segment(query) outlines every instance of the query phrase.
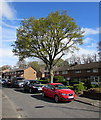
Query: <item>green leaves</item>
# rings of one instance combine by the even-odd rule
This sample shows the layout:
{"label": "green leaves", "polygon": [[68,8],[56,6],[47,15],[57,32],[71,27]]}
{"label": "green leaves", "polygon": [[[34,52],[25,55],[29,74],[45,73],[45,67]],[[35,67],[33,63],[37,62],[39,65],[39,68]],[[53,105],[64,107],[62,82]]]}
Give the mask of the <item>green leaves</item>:
{"label": "green leaves", "polygon": [[[65,51],[69,51],[70,49],[70,48],[74,50],[76,48],[76,44],[82,44],[82,41],[83,33],[79,27],[76,24],[74,20],[74,19],[67,15],[66,11],[60,12],[58,11],[50,13],[46,18],[42,18],[44,17],[38,19],[31,17],[29,19],[25,19],[21,22],[21,26],[17,29],[17,39],[14,44],[13,47],[14,47],[13,51],[14,53],[22,58],[31,57],[36,57],[40,59],[45,62],[45,63],[48,67],[48,69],[52,69],[52,68],[54,65],[54,61],[58,55],[60,58],[64,55]],[[64,53],[61,55],[59,54]]]}

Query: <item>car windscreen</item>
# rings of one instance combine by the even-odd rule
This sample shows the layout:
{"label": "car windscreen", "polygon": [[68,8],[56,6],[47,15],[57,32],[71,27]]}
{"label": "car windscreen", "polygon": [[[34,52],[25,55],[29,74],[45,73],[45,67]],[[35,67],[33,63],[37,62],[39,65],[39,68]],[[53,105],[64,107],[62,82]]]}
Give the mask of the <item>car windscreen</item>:
{"label": "car windscreen", "polygon": [[40,84],[40,82],[36,81],[34,81],[30,84]]}
{"label": "car windscreen", "polygon": [[54,85],[56,89],[69,89],[67,87],[61,84],[57,84],[59,85]]}

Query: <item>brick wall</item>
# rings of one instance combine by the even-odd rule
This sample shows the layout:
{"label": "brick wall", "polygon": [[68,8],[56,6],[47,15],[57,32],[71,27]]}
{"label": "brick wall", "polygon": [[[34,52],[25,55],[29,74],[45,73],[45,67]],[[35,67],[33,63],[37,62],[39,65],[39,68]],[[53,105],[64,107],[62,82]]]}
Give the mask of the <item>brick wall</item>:
{"label": "brick wall", "polygon": [[36,80],[37,78],[36,74],[37,74],[35,70],[31,67],[30,67],[24,70],[24,78],[28,80]]}

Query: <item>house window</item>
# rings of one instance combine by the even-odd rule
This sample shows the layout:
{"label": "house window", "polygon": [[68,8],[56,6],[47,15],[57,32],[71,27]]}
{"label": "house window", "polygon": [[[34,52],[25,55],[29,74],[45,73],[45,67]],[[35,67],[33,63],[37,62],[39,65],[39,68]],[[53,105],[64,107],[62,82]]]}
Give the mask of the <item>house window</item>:
{"label": "house window", "polygon": [[81,73],[81,70],[76,70],[75,73]]}
{"label": "house window", "polygon": [[62,71],[62,74],[68,74],[68,71]]}
{"label": "house window", "polygon": [[88,69],[87,71],[88,73],[91,72],[91,69]]}
{"label": "house window", "polygon": [[98,72],[98,69],[93,69],[93,72],[96,73]]}
{"label": "house window", "polygon": [[59,71],[57,71],[56,73],[58,76],[59,72]]}

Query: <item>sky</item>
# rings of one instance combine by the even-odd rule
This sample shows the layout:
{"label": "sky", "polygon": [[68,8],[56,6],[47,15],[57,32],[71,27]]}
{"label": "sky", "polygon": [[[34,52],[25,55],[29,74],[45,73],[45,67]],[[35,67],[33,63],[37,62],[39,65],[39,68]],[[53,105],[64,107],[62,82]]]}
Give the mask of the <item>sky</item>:
{"label": "sky", "polygon": [[[0,31],[1,29],[0,36],[0,59],[0,66],[7,65],[15,66],[18,61],[18,57],[13,55],[12,51],[13,47],[10,46],[16,41],[16,29],[22,24],[20,24],[22,19],[23,20],[24,18],[35,17],[38,19],[38,18],[45,17],[51,12],[54,12],[58,10],[62,11],[66,10],[69,16],[75,19],[76,24],[83,30],[85,31],[83,39],[84,44],[81,46],[79,46],[80,50],[75,52],[76,55],[79,56],[83,54],[91,54],[98,53],[98,50],[97,45],[99,41],[99,28],[100,30],[99,23],[99,4],[101,4],[97,1],[98,2],[31,2],[33,1],[27,2],[29,1],[23,2],[16,2],[13,0],[11,0],[8,2],[4,0],[2,0],[0,11],[0,19],[1,17],[0,24]],[[71,55],[72,54],[68,54],[63,57],[64,60],[70,57]],[[26,59],[26,61],[32,61],[32,59]],[[33,61],[36,60],[38,59],[33,59]]]}

